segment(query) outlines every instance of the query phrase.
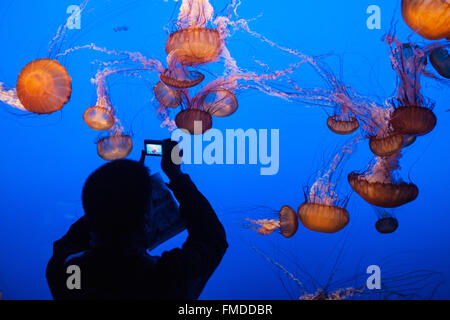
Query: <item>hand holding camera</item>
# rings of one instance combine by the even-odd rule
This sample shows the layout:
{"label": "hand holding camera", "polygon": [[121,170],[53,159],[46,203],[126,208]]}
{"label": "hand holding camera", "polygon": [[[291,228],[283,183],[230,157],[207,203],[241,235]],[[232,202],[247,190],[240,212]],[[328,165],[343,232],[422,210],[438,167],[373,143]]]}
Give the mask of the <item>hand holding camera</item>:
{"label": "hand holding camera", "polygon": [[148,156],[162,156],[161,167],[165,174],[171,179],[172,179],[181,174],[182,174],[180,167],[181,162],[182,158],[182,150],[180,150],[178,143],[170,139],[166,139],[161,141],[155,140],[145,140],[145,149],[142,151],[140,163],[144,163],[145,157]]}

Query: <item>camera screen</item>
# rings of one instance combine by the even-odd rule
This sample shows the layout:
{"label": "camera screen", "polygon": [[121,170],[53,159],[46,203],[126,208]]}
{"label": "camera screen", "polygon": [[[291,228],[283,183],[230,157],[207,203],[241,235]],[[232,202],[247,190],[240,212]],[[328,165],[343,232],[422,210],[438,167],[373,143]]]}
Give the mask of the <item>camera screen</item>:
{"label": "camera screen", "polygon": [[152,144],[148,143],[150,144],[146,144],[146,153],[147,155],[162,156],[162,145],[160,144]]}

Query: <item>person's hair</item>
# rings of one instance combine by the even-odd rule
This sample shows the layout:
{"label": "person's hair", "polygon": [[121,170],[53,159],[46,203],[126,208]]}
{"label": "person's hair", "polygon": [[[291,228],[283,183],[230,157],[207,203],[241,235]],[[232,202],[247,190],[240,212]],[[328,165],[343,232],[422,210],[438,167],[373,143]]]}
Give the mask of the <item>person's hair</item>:
{"label": "person's hair", "polygon": [[149,212],[151,203],[151,181],[148,169],[139,162],[128,160],[117,160],[108,163],[95,170],[87,179],[84,185],[82,193],[82,200],[83,206],[91,231],[97,236],[105,240],[122,238],[144,229],[146,214]]}

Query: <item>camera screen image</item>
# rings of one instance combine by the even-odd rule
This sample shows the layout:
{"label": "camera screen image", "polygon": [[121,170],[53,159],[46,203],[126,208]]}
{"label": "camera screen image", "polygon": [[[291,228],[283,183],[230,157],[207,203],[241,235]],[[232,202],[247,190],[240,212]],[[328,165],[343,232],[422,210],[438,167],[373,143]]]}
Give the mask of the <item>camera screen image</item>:
{"label": "camera screen image", "polygon": [[162,154],[162,145],[160,144],[146,144],[146,151],[147,155],[161,156]]}

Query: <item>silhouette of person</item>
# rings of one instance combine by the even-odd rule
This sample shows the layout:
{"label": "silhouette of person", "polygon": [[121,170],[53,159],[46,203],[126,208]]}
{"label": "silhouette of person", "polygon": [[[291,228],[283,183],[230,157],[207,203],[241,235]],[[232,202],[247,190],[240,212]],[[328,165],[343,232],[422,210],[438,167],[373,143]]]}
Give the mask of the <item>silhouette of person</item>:
{"label": "silhouette of person", "polygon": [[[128,160],[119,160],[108,163],[99,168],[88,177],[82,190],[82,199],[85,215],[72,225],[66,235],[54,243],[52,256],[47,266],[46,275],[49,287],[54,299],[157,299],[161,300],[184,299],[197,299],[224,255],[228,246],[224,229],[208,201],[198,190],[187,174],[182,173],[180,166],[173,163],[171,156],[173,149],[179,146],[171,140],[164,140],[161,167],[170,180],[169,186],[180,205],[180,214],[185,220],[188,233],[188,237],[183,246],[164,253],[159,257],[150,256],[147,251],[151,237],[151,197],[152,187],[148,169],[140,162]],[[72,273],[68,271],[69,266],[78,266],[80,286],[68,286]]]}

